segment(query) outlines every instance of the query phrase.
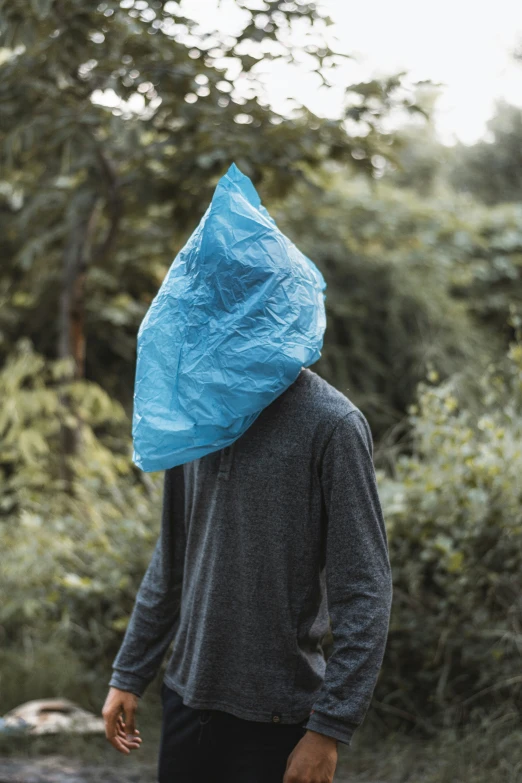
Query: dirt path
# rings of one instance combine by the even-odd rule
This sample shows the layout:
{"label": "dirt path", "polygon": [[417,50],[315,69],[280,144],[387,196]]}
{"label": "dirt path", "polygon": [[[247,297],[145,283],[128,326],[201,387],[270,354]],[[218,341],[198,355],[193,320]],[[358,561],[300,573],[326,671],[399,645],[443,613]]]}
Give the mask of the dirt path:
{"label": "dirt path", "polygon": [[155,769],[154,765],[121,765],[112,767],[105,765],[90,765],[72,760],[62,756],[47,756],[42,758],[20,759],[14,758],[0,759],[0,783],[156,783]]}
{"label": "dirt path", "polygon": [[[28,759],[12,758],[0,759],[0,783],[156,783],[156,769],[154,765],[138,764],[132,765],[124,763],[118,766],[98,765],[91,765],[69,759],[63,756],[44,756],[46,757]],[[336,776],[335,783],[349,783],[347,776]],[[350,783],[357,783],[351,776]],[[373,783],[383,783],[377,781]]]}

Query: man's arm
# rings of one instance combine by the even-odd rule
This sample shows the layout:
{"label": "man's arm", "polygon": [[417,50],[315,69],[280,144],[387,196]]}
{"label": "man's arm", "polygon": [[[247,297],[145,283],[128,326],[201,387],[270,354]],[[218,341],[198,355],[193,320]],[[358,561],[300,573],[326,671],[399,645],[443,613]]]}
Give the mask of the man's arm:
{"label": "man's arm", "polygon": [[183,468],[179,466],[165,471],[161,525],[161,531],[150,562],[139,589],[129,623],[120,649],[112,664],[114,670],[108,685],[141,696],[158,671],[166,651],[175,633],[179,616],[185,544]]}
{"label": "man's arm", "polygon": [[378,493],[374,468],[372,435],[366,418],[357,408],[337,423],[324,451],[321,467],[321,482],[327,517],[326,552],[326,576],[327,596],[334,646],[326,664],[325,679],[316,699],[305,728],[349,744],[354,731],[361,723],[368,709],[382,662],[388,633],[392,594],[392,583],[385,526]]}

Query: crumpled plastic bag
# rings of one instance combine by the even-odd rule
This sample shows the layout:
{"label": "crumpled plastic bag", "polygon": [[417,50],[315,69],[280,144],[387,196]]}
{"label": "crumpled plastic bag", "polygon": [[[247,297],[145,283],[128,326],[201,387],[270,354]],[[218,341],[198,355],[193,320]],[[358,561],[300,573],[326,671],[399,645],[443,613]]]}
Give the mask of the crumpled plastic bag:
{"label": "crumpled plastic bag", "polygon": [[302,367],[311,365],[320,357],[326,322],[324,303],[325,280],[313,263],[281,232],[263,205],[250,179],[233,164],[218,183],[211,202],[195,231],[176,257],[139,327],[132,427],[134,463],[145,472],[157,471],[180,465],[230,445],[241,436],[265,408],[296,379]]}

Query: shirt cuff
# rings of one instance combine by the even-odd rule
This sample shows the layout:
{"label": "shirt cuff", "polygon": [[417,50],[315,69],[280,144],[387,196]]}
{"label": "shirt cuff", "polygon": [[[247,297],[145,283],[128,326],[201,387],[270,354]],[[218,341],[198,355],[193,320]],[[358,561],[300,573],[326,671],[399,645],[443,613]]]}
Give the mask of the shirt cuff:
{"label": "shirt cuff", "polygon": [[341,719],[335,718],[325,714],[314,711],[310,716],[303,728],[314,731],[321,734],[332,737],[345,744],[350,745],[353,734],[357,727],[357,725],[349,723]]}
{"label": "shirt cuff", "polygon": [[123,691],[134,693],[136,696],[141,697],[149,683],[149,680],[132,673],[114,669],[109,684],[110,687],[115,687]]}

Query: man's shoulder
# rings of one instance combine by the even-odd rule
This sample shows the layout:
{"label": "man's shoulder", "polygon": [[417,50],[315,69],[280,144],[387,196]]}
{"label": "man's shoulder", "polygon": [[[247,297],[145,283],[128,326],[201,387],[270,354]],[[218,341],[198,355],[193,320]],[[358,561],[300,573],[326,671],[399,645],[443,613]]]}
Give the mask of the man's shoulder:
{"label": "man's shoulder", "polygon": [[[316,373],[308,369],[303,379],[303,385],[308,404],[303,406],[304,414],[310,421],[312,430],[318,437],[313,439],[320,444],[320,448],[325,448],[327,444],[334,442],[331,438],[336,437],[336,442],[342,442],[346,447],[352,445],[357,451],[362,444],[365,451],[373,457],[373,437],[369,423],[361,409],[346,395],[337,389]],[[296,401],[299,407],[303,401],[297,397]]]}
{"label": "man's shoulder", "polygon": [[360,411],[350,397],[333,386],[325,379],[309,368],[304,368],[301,373],[300,383],[297,390],[296,399],[297,404],[305,414],[327,429],[332,428],[340,421],[352,413]]}
{"label": "man's shoulder", "polygon": [[338,389],[321,376],[309,368],[305,368],[302,372],[304,382],[303,387],[310,400],[312,406],[324,414],[330,414],[336,417],[342,417],[353,411],[358,409],[349,396]]}

